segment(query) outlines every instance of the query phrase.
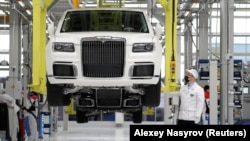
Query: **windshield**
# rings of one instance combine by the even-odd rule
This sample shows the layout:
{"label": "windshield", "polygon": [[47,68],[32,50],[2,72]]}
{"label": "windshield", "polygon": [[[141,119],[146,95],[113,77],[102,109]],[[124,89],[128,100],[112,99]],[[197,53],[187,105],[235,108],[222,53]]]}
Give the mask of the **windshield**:
{"label": "windshield", "polygon": [[65,18],[60,32],[73,32],[94,31],[108,31],[127,32],[134,32],[149,33],[146,21],[143,13],[141,12],[133,11],[129,11],[107,10],[94,10],[92,11],[71,11],[67,13]]}

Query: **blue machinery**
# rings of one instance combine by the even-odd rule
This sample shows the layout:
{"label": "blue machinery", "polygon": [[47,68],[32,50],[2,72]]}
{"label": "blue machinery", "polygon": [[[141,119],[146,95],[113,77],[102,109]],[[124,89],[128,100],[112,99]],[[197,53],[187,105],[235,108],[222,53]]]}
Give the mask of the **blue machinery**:
{"label": "blue machinery", "polygon": [[[200,59],[197,64],[199,72],[200,77],[200,81],[206,81],[210,86],[210,116],[209,114],[210,121],[208,121],[212,124],[221,124],[219,123],[220,115],[220,87],[219,82],[221,78],[220,72],[221,73],[220,69],[221,65],[219,60]],[[233,67],[234,65],[233,72],[233,81],[234,89],[232,90],[228,90],[228,95],[234,96],[233,97],[233,101],[228,101],[227,105],[229,108],[230,106],[233,111],[234,121],[236,122],[242,119],[243,95],[242,88],[242,87],[243,67],[243,61],[241,60],[235,60],[237,59],[233,60]]]}
{"label": "blue machinery", "polygon": [[[210,68],[209,66],[210,60],[206,59],[200,59],[198,62],[198,67],[200,75],[200,80],[209,80],[209,71],[210,73],[209,68]],[[243,64],[242,60],[233,60],[234,62],[234,80],[241,81],[242,79],[242,74],[241,72],[243,68]],[[217,63],[218,61],[218,80],[220,79],[220,75],[219,71],[220,67],[220,62],[218,59]]]}

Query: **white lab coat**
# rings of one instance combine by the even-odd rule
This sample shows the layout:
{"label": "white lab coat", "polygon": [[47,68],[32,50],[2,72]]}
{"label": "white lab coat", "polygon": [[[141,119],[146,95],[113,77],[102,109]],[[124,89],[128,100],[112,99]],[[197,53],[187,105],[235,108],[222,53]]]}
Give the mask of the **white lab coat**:
{"label": "white lab coat", "polygon": [[[12,115],[13,115],[13,119],[11,122],[13,123],[13,128],[12,130],[10,125],[10,136],[11,136],[13,141],[18,140],[16,139],[12,138],[17,136],[17,133],[19,129],[19,124],[18,120],[17,113],[20,109],[15,103],[15,99],[8,94],[0,94],[0,103],[6,103],[8,107],[9,116]],[[9,119],[12,119],[12,118],[9,117]]]}
{"label": "white lab coat", "polygon": [[6,103],[9,108],[13,108],[16,113],[21,109],[15,104],[15,101],[13,97],[12,97],[8,94],[0,94],[0,103]]}
{"label": "white lab coat", "polygon": [[185,85],[181,87],[180,92],[180,106],[179,110],[178,119],[183,120],[187,120],[194,121],[197,125],[199,122],[203,111],[204,105],[204,91],[202,87],[197,84],[197,81],[190,85],[192,86]]}

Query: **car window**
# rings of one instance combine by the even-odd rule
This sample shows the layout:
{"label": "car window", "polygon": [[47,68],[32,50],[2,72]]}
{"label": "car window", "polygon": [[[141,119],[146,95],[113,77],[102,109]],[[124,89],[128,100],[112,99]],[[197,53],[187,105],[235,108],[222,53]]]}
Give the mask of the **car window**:
{"label": "car window", "polygon": [[106,10],[93,10],[91,11],[72,11],[67,13],[63,22],[60,33],[61,32],[74,32],[95,31],[109,31],[128,32],[134,32],[147,33],[149,32],[147,24],[143,13],[142,12],[134,11],[128,11]]}

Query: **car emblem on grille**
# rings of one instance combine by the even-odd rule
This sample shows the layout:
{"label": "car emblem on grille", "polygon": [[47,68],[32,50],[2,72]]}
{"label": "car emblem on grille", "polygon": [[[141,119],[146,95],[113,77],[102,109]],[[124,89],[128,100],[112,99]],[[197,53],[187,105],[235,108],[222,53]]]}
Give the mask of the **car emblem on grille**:
{"label": "car emblem on grille", "polygon": [[95,37],[97,41],[98,40],[100,41],[104,44],[107,40],[109,40],[113,38],[110,36],[98,36],[100,37]]}

